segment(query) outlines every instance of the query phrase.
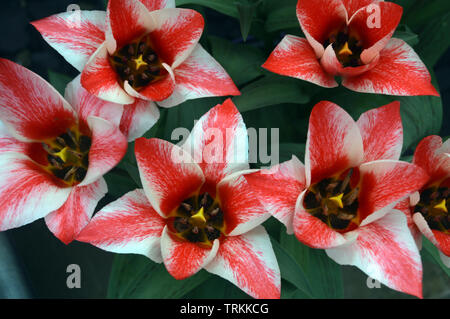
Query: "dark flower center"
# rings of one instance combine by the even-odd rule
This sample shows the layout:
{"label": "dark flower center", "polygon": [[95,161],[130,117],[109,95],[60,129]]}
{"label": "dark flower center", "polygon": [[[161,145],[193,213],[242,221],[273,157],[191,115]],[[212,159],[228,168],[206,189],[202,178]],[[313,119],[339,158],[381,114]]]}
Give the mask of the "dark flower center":
{"label": "dark flower center", "polygon": [[438,185],[422,190],[420,194],[420,202],[414,207],[414,212],[418,212],[422,214],[431,229],[441,231],[445,233],[450,233],[450,217],[449,213],[450,207],[450,188]]}
{"label": "dark flower center", "polygon": [[220,237],[224,233],[225,225],[223,212],[220,207],[219,203],[212,198],[208,193],[205,193],[200,195],[196,195],[185,200],[178,208],[175,213],[175,217],[173,217],[172,230],[176,233],[178,237],[182,238],[190,242],[203,244],[211,246],[214,240]]}
{"label": "dark flower center", "polygon": [[361,61],[360,56],[363,50],[362,42],[358,36],[354,33],[350,32],[347,27],[342,28],[342,29],[332,32],[328,38],[324,43],[324,47],[327,48],[331,43],[337,58],[343,67],[355,67],[363,65]]}
{"label": "dark flower center", "polygon": [[306,192],[303,203],[307,212],[319,219],[335,230],[340,231],[347,231],[351,223],[358,224],[358,199],[359,187],[352,188],[350,182],[353,171],[351,168],[343,178],[327,178],[310,186]]}
{"label": "dark flower center", "polygon": [[47,141],[41,144],[47,153],[48,166],[44,168],[68,185],[72,186],[81,182],[86,175],[89,163],[89,152],[91,145],[91,139],[89,136],[83,135],[76,130],[68,130],[68,131],[52,140]]}
{"label": "dark flower center", "polygon": [[126,80],[134,90],[139,91],[151,83],[160,79],[162,75],[161,73],[164,69],[160,60],[152,45],[149,34],[139,38],[117,50],[115,53],[109,56],[109,60],[111,65],[118,75],[123,85]]}

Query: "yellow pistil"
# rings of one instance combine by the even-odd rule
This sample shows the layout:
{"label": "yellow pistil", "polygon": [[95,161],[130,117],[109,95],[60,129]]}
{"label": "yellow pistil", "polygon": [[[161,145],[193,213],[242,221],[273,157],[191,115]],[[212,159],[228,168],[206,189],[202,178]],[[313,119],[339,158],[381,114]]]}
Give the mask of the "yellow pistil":
{"label": "yellow pistil", "polygon": [[345,42],[344,47],[340,50],[338,54],[341,55],[351,55],[354,53],[349,49],[348,42]]}
{"label": "yellow pistil", "polygon": [[206,219],[204,213],[204,209],[202,206],[199,211],[197,213],[190,217],[192,223],[197,225],[200,226],[205,224],[206,223]]}
{"label": "yellow pistil", "polygon": [[433,208],[443,211],[443,212],[448,213],[448,211],[446,205],[446,199],[443,199],[442,201],[433,207]]}
{"label": "yellow pistil", "polygon": [[68,156],[68,150],[69,148],[67,146],[65,147],[60,151],[56,153],[51,154],[58,157],[64,162],[67,162]]}
{"label": "yellow pistil", "polygon": [[342,193],[336,196],[330,197],[329,200],[333,202],[337,205],[338,205],[339,208],[343,208],[343,204],[342,199],[344,194]]}
{"label": "yellow pistil", "polygon": [[149,64],[143,60],[143,56],[142,54],[136,59],[134,59],[134,61],[136,65],[136,70],[138,70],[141,66],[145,66]]}

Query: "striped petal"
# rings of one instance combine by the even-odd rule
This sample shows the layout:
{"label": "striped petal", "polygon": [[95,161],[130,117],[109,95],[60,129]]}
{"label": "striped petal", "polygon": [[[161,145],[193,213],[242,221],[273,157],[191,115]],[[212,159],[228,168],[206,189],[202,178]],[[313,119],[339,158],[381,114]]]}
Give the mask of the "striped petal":
{"label": "striped petal", "polygon": [[191,55],[180,65],[174,71],[176,85],[172,94],[169,98],[158,103],[161,107],[172,107],[181,103],[187,100],[205,97],[235,95],[240,95],[239,91],[230,77],[219,63],[198,43]]}
{"label": "striped petal", "polygon": [[23,67],[10,61],[4,59],[0,59],[0,118],[13,136],[24,141],[36,140],[40,141],[58,136],[65,132],[76,123],[76,114],[72,108],[53,87],[38,75]]}
{"label": "striped petal", "polygon": [[254,298],[267,299],[275,299],[280,298],[280,289],[281,283],[279,267],[268,235],[263,227],[259,226],[251,231],[239,236],[226,237],[221,243],[216,256],[205,268],[208,271],[228,280]]}
{"label": "striped petal", "polygon": [[76,187],[73,188],[66,202],[60,208],[46,216],[45,220],[48,227],[53,234],[64,243],[68,244],[73,241],[80,232],[89,222],[100,199],[102,199],[107,192],[107,186],[105,180],[102,178],[96,182],[86,186]]}
{"label": "striped petal", "polygon": [[290,35],[286,35],[271,54],[266,62],[261,66],[268,70],[275,73],[300,79],[316,84],[320,86],[330,88],[339,86],[332,75],[326,73],[320,64],[313,49],[306,39]]}
{"label": "striped petal", "polygon": [[298,0],[296,12],[303,32],[316,53],[316,58],[321,58],[324,52],[324,48],[322,44],[325,42],[329,34],[335,29],[345,25],[347,16],[346,9],[340,0]]}
{"label": "striped petal", "polygon": [[337,105],[326,101],[318,103],[312,110],[310,118],[305,158],[306,180],[308,185],[319,181],[351,167],[356,167],[363,161],[363,143],[359,129],[355,122],[350,115]]}
{"label": "striped petal", "polygon": [[175,0],[140,0],[146,7],[149,11],[153,11],[168,8],[175,8]]}
{"label": "striped petal", "polygon": [[224,217],[227,235],[234,236],[245,233],[258,226],[268,219],[270,215],[266,210],[243,176],[247,171],[243,171],[228,176],[221,181],[217,187],[217,191]]}
{"label": "striped petal", "polygon": [[402,40],[393,38],[380,53],[380,57],[375,67],[359,76],[345,78],[342,83],[345,87],[358,92],[405,96],[429,95],[440,96],[431,83],[431,77],[426,67],[411,47]]}
{"label": "striped petal", "polygon": [[450,176],[450,156],[446,155],[450,153],[450,139],[443,144],[441,137],[434,135],[425,138],[420,142],[415,151],[413,162],[414,164],[419,166],[425,170],[430,177],[430,184]]}
{"label": "striped petal", "polygon": [[246,128],[241,115],[234,104],[231,99],[227,99],[223,104],[219,104],[203,115],[195,125],[193,129],[183,145],[183,149],[190,153],[195,162],[198,163],[204,174],[206,180],[203,190],[214,196],[217,184],[226,176],[234,172],[240,171],[248,168],[248,140]]}
{"label": "striped petal", "polygon": [[392,212],[375,222],[360,228],[354,231],[358,236],[356,241],[348,245],[331,249],[327,249],[326,252],[333,260],[342,265],[352,265],[357,267],[372,278],[377,280],[391,288],[421,298],[422,296],[422,267],[420,255],[414,240],[409,231],[404,214],[398,211],[390,211]]}
{"label": "striped petal", "polygon": [[166,225],[164,229],[161,240],[161,251],[165,266],[167,270],[175,279],[180,280],[184,279],[193,275],[203,268],[214,259],[219,248],[219,240],[215,239],[212,248],[198,246],[198,244],[189,242],[181,239],[171,233]]}
{"label": "striped petal", "polygon": [[266,170],[261,170],[254,173],[244,175],[253,193],[255,193],[259,200],[264,206],[267,211],[285,225],[289,234],[293,234],[293,219],[295,211],[295,205],[300,194],[304,191],[306,183],[305,174],[305,169],[302,163],[294,156],[291,160],[280,164]]}
{"label": "striped petal", "polygon": [[151,36],[153,45],[154,45],[159,57],[173,69],[175,69],[185,61],[195,48],[201,36],[204,26],[204,21],[202,15],[194,10],[177,8],[169,8],[149,13],[155,21],[156,27],[152,29]]}
{"label": "striped petal", "polygon": [[400,112],[400,102],[393,102],[389,104],[366,112],[361,115],[357,122],[363,140],[364,150],[364,162],[386,159],[398,160],[400,158],[403,141],[403,130]]}
{"label": "striped petal", "polygon": [[200,189],[204,182],[204,177],[202,171],[186,151],[164,140],[139,138],[135,143],[135,153],[142,183],[146,194],[150,202],[157,212],[162,216],[168,216],[173,210],[179,206],[182,201],[190,197],[192,194]]}
{"label": "striped petal", "polygon": [[108,52],[106,47],[106,43],[105,41],[91,57],[81,75],[81,84],[88,92],[104,100],[120,104],[130,104],[134,102],[134,98],[126,93],[118,81],[118,76],[117,74],[108,61]]}
{"label": "striped petal", "polygon": [[161,238],[163,230],[165,226],[165,220],[153,209],[146,196],[143,190],[138,189],[125,194],[124,196],[102,208],[93,218],[76,239],[80,241],[89,243],[104,250],[119,253],[131,253],[143,255],[158,263],[162,263],[161,248]]}
{"label": "striped petal", "polygon": [[90,116],[87,121],[91,132],[92,132],[92,144],[89,153],[89,166],[85,177],[79,186],[84,186],[94,182],[118,164],[126,153],[127,147],[127,140],[120,131],[118,127],[103,119],[96,117]]}
{"label": "striped petal", "polygon": [[24,155],[15,153],[4,153],[0,155],[0,174],[2,177],[0,180],[0,199],[2,204],[0,208],[0,231],[11,229],[25,225],[45,216],[51,212],[60,208],[66,201],[71,191],[71,188],[64,188],[48,174],[42,170],[39,166]]}
{"label": "striped petal", "polygon": [[90,11],[83,10],[79,11],[72,11],[60,13],[31,23],[41,34],[45,41],[57,51],[72,65],[79,71],[82,71],[90,57],[105,40],[105,26],[106,14],[102,11]]}
{"label": "striped petal", "polygon": [[155,103],[147,100],[136,99],[135,103],[128,105],[124,105],[124,111],[120,123],[120,129],[122,133],[126,136],[129,142],[133,141],[137,138],[141,137],[146,132],[157,122],[160,116],[159,110]]}

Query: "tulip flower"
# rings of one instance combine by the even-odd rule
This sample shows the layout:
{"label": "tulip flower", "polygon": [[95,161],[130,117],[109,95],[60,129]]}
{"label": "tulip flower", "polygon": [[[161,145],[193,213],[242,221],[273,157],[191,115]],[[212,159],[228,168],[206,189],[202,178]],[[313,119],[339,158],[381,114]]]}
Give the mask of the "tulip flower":
{"label": "tulip flower", "polygon": [[98,11],[85,11],[60,13],[32,23],[48,43],[60,53],[70,63],[82,73],[81,80],[82,86],[93,95],[105,100],[125,105],[121,126],[122,131],[132,140],[146,132],[159,119],[159,111],[154,102],[163,107],[171,107],[188,100],[202,97],[240,94],[230,77],[217,61],[208,54],[198,42],[204,27],[204,20],[198,12],[189,9],[175,8],[174,0],[109,0],[106,12]]}
{"label": "tulip flower", "polygon": [[143,188],[130,192],[118,200],[108,205],[95,215],[90,224],[80,233],[77,240],[90,243],[102,249],[114,252],[143,254],[156,262],[164,262],[166,269],[176,280],[191,276],[203,268],[228,280],[255,298],[280,298],[280,273],[268,234],[260,224],[270,216],[251,191],[242,174],[248,171],[248,141],[243,119],[229,98],[224,104],[216,106],[200,118],[189,136],[181,147],[162,140],[141,138],[136,140],[135,151]]}
{"label": "tulip flower", "polygon": [[[450,139],[443,143],[441,137],[432,135],[425,138],[420,142],[416,149],[413,159],[413,163],[423,169],[428,173],[429,177],[425,185],[421,188],[419,192],[412,195],[410,199],[404,200],[399,208],[403,210],[407,215],[412,216],[415,225],[412,229],[413,233],[423,234],[439,249],[441,260],[448,267],[450,267],[450,217],[449,213],[450,207]],[[421,246],[421,237],[418,237],[419,247]]]}
{"label": "tulip flower", "polygon": [[294,234],[298,240],[312,248],[325,249],[328,256],[338,263],[344,265],[354,265],[371,277],[392,288],[413,295],[422,297],[422,266],[419,251],[408,229],[405,214],[393,209],[397,203],[422,187],[428,178],[427,174],[418,166],[398,160],[402,148],[403,136],[399,102],[395,102],[362,114],[357,123],[340,107],[330,102],[322,101],[314,107],[310,117],[304,166],[296,157],[269,169],[245,175],[246,179],[268,211],[287,226],[287,233]]}
{"label": "tulip flower", "polygon": [[262,67],[272,72],[304,80],[328,88],[337,87],[336,76],[342,77],[342,85],[353,91],[371,93],[406,96],[425,95],[440,96],[431,83],[431,77],[426,67],[411,47],[401,39],[391,38],[400,21],[403,9],[399,5],[389,2],[370,0],[299,0],[297,6],[297,17],[306,39],[288,34],[275,49]]}
{"label": "tulip flower", "polygon": [[0,59],[0,173],[2,177],[0,184],[0,198],[3,204],[0,210],[0,231],[22,226],[44,217],[48,227],[61,241],[68,245],[89,221],[98,202],[107,193],[107,186],[102,176],[117,164],[125,154],[128,143],[118,127],[123,108],[121,105],[103,101],[91,95],[81,87],[78,77],[67,86],[65,99],[42,78],[21,66],[4,59]]}

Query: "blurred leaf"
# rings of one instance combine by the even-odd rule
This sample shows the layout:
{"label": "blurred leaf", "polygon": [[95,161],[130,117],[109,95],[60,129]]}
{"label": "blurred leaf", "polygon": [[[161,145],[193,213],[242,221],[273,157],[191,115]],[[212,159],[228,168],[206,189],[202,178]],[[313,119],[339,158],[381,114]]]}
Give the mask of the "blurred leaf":
{"label": "blurred leaf", "polygon": [[236,286],[230,282],[218,276],[212,276],[196,288],[183,297],[189,299],[193,298],[196,299],[251,299],[252,297],[248,295]]}
{"label": "blurred leaf", "polygon": [[247,0],[242,0],[238,2],[236,2],[236,6],[239,13],[240,28],[241,30],[242,37],[244,41],[245,42],[250,31],[252,25],[253,17],[254,19],[256,9],[259,4],[259,2],[254,2]]}
{"label": "blurred leaf", "polygon": [[242,95],[233,98],[233,100],[237,106],[240,112],[244,112],[268,106],[286,103],[305,104],[309,102],[309,97],[302,86],[302,82],[297,80],[286,77],[271,76],[267,76],[246,86],[241,91]]}
{"label": "blurred leaf", "polygon": [[444,270],[444,271],[450,278],[450,268],[447,267],[443,264],[439,254],[439,250],[424,236],[422,236],[423,240],[422,242],[423,250],[427,252],[432,258],[431,259]]}
{"label": "blurred leaf", "polygon": [[282,278],[288,281],[301,291],[302,298],[312,298],[314,297],[309,286],[308,279],[303,271],[297,263],[286,251],[277,241],[272,238],[271,242],[280,268]]}
{"label": "blurred leaf", "polygon": [[104,176],[106,182],[108,186],[108,194],[116,198],[118,198],[131,191],[137,188],[138,186],[134,181],[129,175],[128,173],[116,168],[111,171]]}
{"label": "blurred leaf", "polygon": [[[420,30],[419,36],[420,40],[420,45],[417,46],[417,53],[429,67],[434,66],[442,55],[446,52],[450,45],[450,13],[448,9],[446,14],[436,19],[428,21]],[[446,4],[450,5],[450,1],[446,0]]]}
{"label": "blurred leaf", "polygon": [[158,264],[153,262],[144,256],[138,255],[116,255],[112,268],[108,292],[108,298],[132,298],[141,299],[145,298],[172,299],[181,298],[188,293],[202,284],[212,276],[204,270],[184,280],[176,280],[168,273],[163,264]]}
{"label": "blurred leaf", "polygon": [[[414,27],[418,27],[427,25],[433,20],[442,16],[450,12],[450,1],[446,0],[435,0],[431,1],[427,0],[418,0],[413,2],[415,3],[408,6],[409,8],[406,18],[406,22],[409,26]],[[405,2],[412,2],[410,1],[402,1]]]}
{"label": "blurred leaf", "polygon": [[293,155],[294,155],[302,162],[304,162],[305,153],[305,149],[306,145],[301,143],[281,143],[279,148],[280,152],[280,163],[281,163],[285,161],[291,160],[292,156]]}
{"label": "blurred leaf", "polygon": [[235,44],[224,39],[212,36],[209,38],[211,46],[212,54],[217,61],[222,65],[234,81],[238,86],[246,83],[262,75],[263,73],[261,66],[264,62],[266,58],[263,52],[258,49],[257,48],[242,44]]}
{"label": "blurred leaf", "polygon": [[286,234],[285,232],[281,232],[281,236],[280,241],[281,245],[294,259],[308,279],[309,285],[312,291],[312,295],[316,298],[342,298],[344,297],[342,274],[341,267],[329,258],[323,250],[309,248],[298,241],[295,236]]}
{"label": "blurred leaf", "polygon": [[394,38],[398,38],[403,40],[404,41],[412,47],[419,43],[419,39],[418,35],[413,32],[412,31],[407,25],[400,25],[396,30],[393,35]]}
{"label": "blurred leaf", "polygon": [[265,24],[265,28],[267,32],[274,32],[287,29],[300,29],[299,21],[297,19],[295,6],[291,7],[292,6],[286,6],[282,7],[278,7],[274,10],[268,13],[267,18]]}
{"label": "blurred leaf", "polygon": [[239,14],[236,6],[233,0],[176,0],[176,5],[177,7],[182,5],[191,4],[196,4],[208,7],[226,15],[231,16],[237,18],[239,18]]}
{"label": "blurred leaf", "polygon": [[73,79],[68,76],[67,75],[52,71],[53,70],[48,70],[49,82],[63,97],[65,93],[65,89],[67,85],[67,84]]}

